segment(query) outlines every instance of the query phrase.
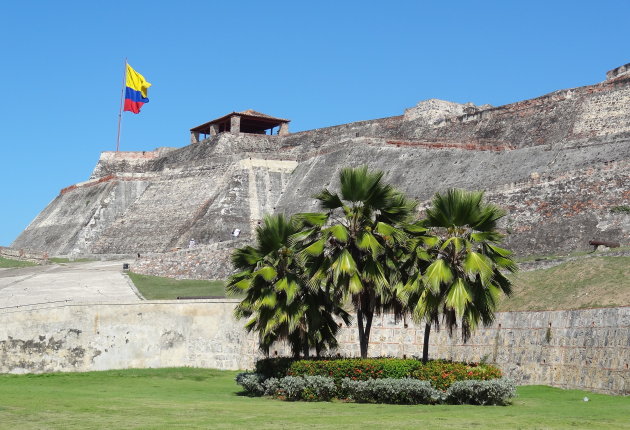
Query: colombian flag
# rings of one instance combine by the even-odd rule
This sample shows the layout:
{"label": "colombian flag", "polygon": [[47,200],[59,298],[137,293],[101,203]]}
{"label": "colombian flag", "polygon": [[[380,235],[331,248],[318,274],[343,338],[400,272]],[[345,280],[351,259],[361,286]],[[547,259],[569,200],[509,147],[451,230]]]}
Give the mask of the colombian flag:
{"label": "colombian flag", "polygon": [[138,115],[143,104],[149,102],[147,95],[147,91],[151,84],[145,80],[145,79],[141,74],[137,72],[128,64],[126,64],[126,85],[125,92],[124,111],[130,111]]}

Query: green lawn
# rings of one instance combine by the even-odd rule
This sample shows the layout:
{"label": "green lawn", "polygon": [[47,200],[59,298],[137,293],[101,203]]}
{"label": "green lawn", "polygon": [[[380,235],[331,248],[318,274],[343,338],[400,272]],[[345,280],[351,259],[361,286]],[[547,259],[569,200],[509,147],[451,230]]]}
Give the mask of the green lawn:
{"label": "green lawn", "polygon": [[[263,398],[250,398],[238,394],[240,390],[233,380],[236,372],[185,368],[181,369],[156,369],[34,375],[0,375],[0,429],[122,429],[223,428],[288,429],[301,428],[352,429],[426,428],[435,429],[567,429],[630,429],[630,397],[616,397],[571,390],[563,390],[541,386],[525,386],[518,389],[519,396],[510,407],[455,406],[411,406],[356,404],[339,402],[327,403],[285,402]],[[584,403],[583,396],[587,396],[592,400]]]}
{"label": "green lawn", "polygon": [[0,257],[0,268],[10,268],[25,267],[36,266],[37,264],[32,262],[9,259],[2,257]]}
{"label": "green lawn", "polygon": [[149,300],[175,299],[178,297],[213,296],[225,297],[225,281],[189,280],[179,280],[168,278],[137,274],[130,272],[128,274],[130,278],[143,297]]}

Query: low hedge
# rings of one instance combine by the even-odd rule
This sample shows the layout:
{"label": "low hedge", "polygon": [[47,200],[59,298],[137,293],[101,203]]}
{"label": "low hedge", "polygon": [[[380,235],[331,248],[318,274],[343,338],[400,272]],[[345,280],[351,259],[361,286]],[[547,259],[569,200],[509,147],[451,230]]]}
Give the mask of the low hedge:
{"label": "low hedge", "polygon": [[458,381],[477,380],[490,380],[502,378],[502,373],[500,369],[493,365],[470,363],[453,362],[436,360],[437,361],[430,361],[413,371],[410,376],[417,379],[429,381],[434,388],[445,391],[454,383]]}
{"label": "low hedge", "polygon": [[457,381],[447,390],[444,397],[444,402],[452,404],[494,405],[507,405],[512,398],[516,397],[516,389],[515,385],[511,380],[505,379],[482,380],[477,380]]}
{"label": "low hedge", "polygon": [[496,379],[485,381],[458,381],[445,391],[435,389],[429,382],[411,378],[390,378],[359,380],[344,378],[337,384],[333,377],[319,376],[288,376],[281,378],[268,378],[256,373],[243,373],[236,376],[236,380],[249,396],[271,396],[278,399],[292,401],[328,401],[334,398],[361,403],[416,404],[435,404],[439,403],[489,405],[507,405],[516,394],[515,386],[512,381],[504,379]]}
{"label": "low hedge", "polygon": [[[503,373],[497,367],[485,364],[452,362],[443,360],[430,361],[425,364],[418,360],[412,359],[382,358],[360,359],[300,360],[289,363],[280,360],[272,377],[279,377],[286,367],[286,376],[325,376],[332,377],[338,383],[343,378],[348,378],[352,380],[363,380],[391,378],[397,379],[404,378],[412,378],[427,381],[436,389],[445,390],[457,381],[468,380],[487,380],[501,378]],[[267,366],[275,367],[272,363],[266,362]]]}
{"label": "low hedge", "polygon": [[259,374],[266,378],[281,378],[288,375],[289,368],[296,360],[295,358],[287,357],[275,357],[273,358],[266,358],[257,360],[255,366],[255,373]]}
{"label": "low hedge", "polygon": [[439,402],[442,398],[441,393],[433,388],[428,381],[422,381],[411,378],[392,378],[361,380],[353,380],[345,377],[341,382],[341,386],[340,390],[345,399],[361,403],[411,404],[434,404]]}

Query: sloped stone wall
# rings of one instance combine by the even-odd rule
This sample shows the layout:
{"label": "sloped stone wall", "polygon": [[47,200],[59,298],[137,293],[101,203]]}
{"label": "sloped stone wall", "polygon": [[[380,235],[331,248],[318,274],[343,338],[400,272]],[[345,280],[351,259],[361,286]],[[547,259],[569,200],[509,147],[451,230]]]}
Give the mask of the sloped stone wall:
{"label": "sloped stone wall", "polygon": [[[254,335],[245,333],[242,321],[235,321],[232,315],[236,300],[208,300],[193,302],[148,302],[129,304],[102,304],[50,307],[26,310],[0,308],[0,372],[17,373],[35,373],[59,371],[83,371],[138,367],[192,366],[225,369],[251,369],[259,353]],[[505,374],[521,384],[543,384],[566,388],[576,388],[614,394],[630,395],[630,307],[563,311],[498,313],[495,323],[491,327],[479,329],[465,345],[456,337],[451,339],[444,330],[432,333],[430,340],[430,357],[478,362],[483,360],[497,364]],[[404,320],[397,321],[388,314],[375,319],[370,346],[371,356],[413,357],[421,355],[424,328]],[[359,349],[355,327],[341,329],[339,353],[348,356],[358,356]],[[284,345],[277,345],[270,353],[281,355],[289,353]]]}
{"label": "sloped stone wall", "polygon": [[[627,232],[625,219],[611,217],[605,208],[611,204],[630,205],[628,190],[630,150],[630,75],[623,75],[598,84],[558,91],[533,99],[494,108],[452,110],[446,109],[444,118],[408,115],[351,123],[280,136],[223,133],[209,140],[177,149],[143,153],[103,153],[89,183],[70,186],[42,212],[16,240],[12,247],[45,251],[52,255],[84,252],[97,254],[163,252],[184,247],[191,238],[207,243],[223,241],[233,228],[240,228],[243,238],[249,237],[265,212],[292,213],[316,209],[313,195],[324,187],[334,187],[340,168],[365,164],[388,173],[386,179],[421,202],[450,187],[484,190],[509,207],[512,226],[511,246],[520,255],[587,250],[589,238],[614,239],[627,245]],[[129,195],[108,189],[124,179],[144,184]],[[100,201],[112,197],[105,207]]]}

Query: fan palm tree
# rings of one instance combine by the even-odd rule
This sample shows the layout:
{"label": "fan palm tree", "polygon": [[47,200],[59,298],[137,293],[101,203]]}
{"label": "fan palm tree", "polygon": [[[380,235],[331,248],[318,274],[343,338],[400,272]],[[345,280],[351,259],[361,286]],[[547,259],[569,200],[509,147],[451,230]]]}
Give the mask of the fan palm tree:
{"label": "fan palm tree", "polygon": [[361,357],[367,356],[371,328],[374,315],[385,310],[402,311],[395,297],[395,291],[390,281],[395,278],[396,266],[396,249],[406,243],[407,235],[401,225],[408,223],[416,204],[389,185],[382,183],[383,172],[377,171],[370,172],[366,166],[357,168],[344,168],[340,174],[340,194],[325,189],[315,196],[319,201],[320,207],[326,211],[322,213],[304,213],[296,216],[302,223],[304,230],[294,235],[293,239],[302,249],[300,254],[307,269],[310,287],[318,286],[342,295],[346,299],[350,298],[356,311]]}
{"label": "fan palm tree", "polygon": [[497,222],[506,213],[495,205],[483,203],[483,193],[452,189],[444,193],[435,195],[423,223],[429,230],[430,235],[422,239],[427,248],[417,260],[418,270],[409,279],[404,289],[409,306],[415,319],[425,322],[423,361],[428,360],[428,343],[432,324],[439,330],[441,316],[451,335],[459,323],[463,340],[467,341],[473,330],[481,323],[488,325],[492,323],[500,294],[512,295],[511,283],[503,272],[516,272],[516,266],[511,257],[511,252],[498,246],[503,236],[497,232]]}
{"label": "fan palm tree", "polygon": [[308,288],[304,280],[304,270],[289,243],[289,238],[299,231],[299,226],[291,219],[286,219],[283,215],[265,216],[263,224],[256,229],[256,246],[247,246],[235,250],[232,257],[233,264],[240,272],[230,277],[226,290],[231,294],[245,294],[245,298],[236,306],[235,313],[236,318],[248,318],[244,328],[258,333],[260,349],[267,354],[271,345],[276,341],[285,340],[290,344],[294,356],[309,356],[310,349],[314,348],[318,356],[323,349],[335,347],[337,343],[335,336],[339,327],[333,316],[337,316],[348,324],[349,316],[326,291],[316,288]]}

